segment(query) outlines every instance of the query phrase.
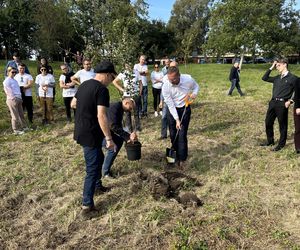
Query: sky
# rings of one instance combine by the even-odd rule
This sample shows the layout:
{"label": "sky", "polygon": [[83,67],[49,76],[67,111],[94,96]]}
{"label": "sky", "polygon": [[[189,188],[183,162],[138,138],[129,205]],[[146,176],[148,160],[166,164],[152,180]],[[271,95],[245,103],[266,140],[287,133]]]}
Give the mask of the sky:
{"label": "sky", "polygon": [[167,23],[171,15],[171,11],[174,3],[175,3],[176,0],[148,0],[149,8],[149,15],[151,19],[159,19]]}
{"label": "sky", "polygon": [[[174,4],[176,0],[148,0],[149,8],[149,15],[150,19],[159,19],[167,23],[171,15],[171,12],[173,5]],[[296,0],[296,4],[295,9],[300,10],[300,0]]]}

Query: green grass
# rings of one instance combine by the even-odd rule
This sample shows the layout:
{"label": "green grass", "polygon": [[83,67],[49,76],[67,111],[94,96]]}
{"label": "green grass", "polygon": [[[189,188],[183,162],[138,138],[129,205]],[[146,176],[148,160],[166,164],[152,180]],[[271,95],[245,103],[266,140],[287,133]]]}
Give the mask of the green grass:
{"label": "green grass", "polygon": [[[38,129],[20,136],[11,136],[10,119],[2,87],[0,91],[0,249],[31,248],[133,249],[300,249],[300,201],[300,167],[298,154],[294,154],[292,109],[289,118],[289,129],[287,145],[283,150],[275,153],[268,148],[262,148],[257,145],[265,139],[264,120],[268,102],[271,96],[272,85],[261,80],[262,75],[270,65],[243,65],[241,76],[241,87],[247,96],[240,98],[235,89],[232,98],[226,95],[230,85],[228,78],[231,65],[220,65],[216,64],[180,66],[180,72],[191,74],[200,85],[200,93],[196,102],[192,104],[192,116],[189,132],[189,150],[188,167],[184,172],[202,184],[198,185],[192,181],[184,182],[182,191],[192,191],[205,203],[201,208],[183,207],[175,200],[164,198],[156,201],[151,195],[151,180],[141,180],[139,174],[140,170],[151,170],[155,176],[165,168],[164,152],[171,142],[156,140],[160,135],[160,120],[153,116],[151,91],[149,91],[149,107],[150,117],[142,122],[143,130],[139,135],[142,145],[142,159],[138,162],[128,162],[123,148],[114,163],[113,170],[119,178],[103,183],[113,188],[110,192],[96,197],[96,204],[100,210],[99,217],[84,222],[79,216],[84,172],[84,163],[81,147],[72,140],[73,124],[66,125],[61,92],[58,88],[54,113],[56,123],[46,128],[40,126],[41,117],[35,104],[35,123]],[[117,100],[119,96],[116,90],[110,85],[111,100]],[[300,65],[290,65],[291,72],[300,75]],[[55,78],[59,77],[59,63],[53,63]],[[36,73],[36,62],[27,62],[31,72]],[[279,137],[277,122],[275,128],[275,138]],[[3,60],[0,65],[4,69]]]}

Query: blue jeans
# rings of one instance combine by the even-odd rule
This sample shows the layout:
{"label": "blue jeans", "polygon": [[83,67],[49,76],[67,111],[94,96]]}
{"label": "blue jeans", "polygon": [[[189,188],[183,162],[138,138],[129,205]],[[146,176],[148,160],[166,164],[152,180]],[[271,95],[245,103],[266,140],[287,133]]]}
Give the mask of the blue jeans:
{"label": "blue jeans", "polygon": [[147,86],[143,86],[142,91],[142,113],[143,115],[147,115],[147,111],[148,99],[148,88]]}
{"label": "blue jeans", "polygon": [[[107,175],[111,175],[110,174],[111,167],[115,159],[123,144],[123,139],[113,134],[113,140],[116,145],[116,151],[113,150],[115,149],[107,149],[107,150],[102,167],[102,174],[103,176]],[[106,141],[104,138],[101,146],[106,147]]]}
{"label": "blue jeans", "polygon": [[96,186],[96,182],[100,180],[101,176],[101,168],[104,158],[104,156],[101,148],[83,146],[83,149],[86,166],[86,174],[84,183],[83,194],[83,200],[82,202],[84,206],[94,206],[94,202],[93,198]]}
{"label": "blue jeans", "polygon": [[236,79],[232,79],[234,80],[231,80],[231,86],[229,90],[228,95],[231,95],[234,89],[237,88],[238,91],[241,96],[242,96],[244,95],[242,91],[241,90],[239,82],[240,81]]}
{"label": "blue jeans", "polygon": [[166,138],[167,137],[168,121],[168,112],[169,114],[168,105],[167,107],[166,103],[163,103],[162,115],[161,126],[161,136],[162,138]]}

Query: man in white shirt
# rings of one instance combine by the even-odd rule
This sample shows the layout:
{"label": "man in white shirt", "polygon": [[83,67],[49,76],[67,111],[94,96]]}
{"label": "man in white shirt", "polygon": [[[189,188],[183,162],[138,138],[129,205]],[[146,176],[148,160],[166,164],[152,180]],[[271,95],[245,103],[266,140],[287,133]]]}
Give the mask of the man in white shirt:
{"label": "man in white shirt", "polygon": [[23,103],[22,102],[23,109],[26,109],[29,122],[32,123],[33,121],[33,107],[32,92],[31,88],[33,83],[33,77],[29,74],[25,73],[26,66],[22,63],[20,63],[18,67],[19,73],[17,74],[16,75],[14,79],[18,82],[21,91]]}
{"label": "man in white shirt", "polygon": [[53,88],[55,85],[55,81],[53,75],[47,73],[47,68],[43,66],[40,68],[41,74],[37,75],[35,82],[40,87],[38,88],[39,94],[40,106],[41,106],[43,113],[43,118],[42,123],[45,125],[49,123],[54,120],[53,113]]}
{"label": "man in white shirt", "polygon": [[[172,144],[177,153],[177,158],[179,166],[183,166],[187,158],[188,154],[187,133],[190,120],[191,113],[191,109],[187,102],[195,99],[197,95],[199,90],[199,86],[196,82],[190,75],[184,74],[180,74],[178,68],[173,66],[168,69],[167,78],[168,79],[164,78],[164,83],[162,89],[162,93],[165,103],[168,107],[170,114],[169,112],[168,118],[170,134]],[[176,136],[178,130],[178,134],[176,138]]]}
{"label": "man in white shirt", "polygon": [[74,82],[78,85],[82,84],[83,82],[91,79],[95,77],[94,69],[92,69],[91,65],[91,61],[88,59],[84,59],[83,64],[83,69],[76,72],[71,78],[72,82]]}
{"label": "man in white shirt", "polygon": [[145,55],[141,55],[139,59],[139,63],[134,65],[134,70],[139,72],[140,78],[140,79],[142,82],[143,87],[142,92],[142,103],[141,116],[147,116],[148,95],[148,86],[147,82],[148,68],[146,64],[146,57]]}

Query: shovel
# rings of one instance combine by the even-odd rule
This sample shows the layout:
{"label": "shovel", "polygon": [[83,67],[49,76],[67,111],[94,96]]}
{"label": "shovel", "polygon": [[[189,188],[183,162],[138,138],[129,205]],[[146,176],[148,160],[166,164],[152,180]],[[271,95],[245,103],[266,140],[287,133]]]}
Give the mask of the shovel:
{"label": "shovel", "polygon": [[[166,157],[167,163],[172,164],[174,164],[176,161],[176,150],[174,149],[174,145],[178,136],[180,128],[179,130],[178,128],[173,142],[171,142],[171,148],[166,148]],[[192,100],[188,94],[185,98],[185,106],[184,111],[181,118],[180,123],[181,124],[185,115],[186,111],[186,108],[193,102],[193,98]]]}

